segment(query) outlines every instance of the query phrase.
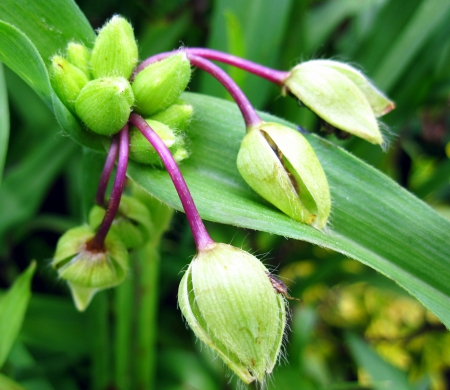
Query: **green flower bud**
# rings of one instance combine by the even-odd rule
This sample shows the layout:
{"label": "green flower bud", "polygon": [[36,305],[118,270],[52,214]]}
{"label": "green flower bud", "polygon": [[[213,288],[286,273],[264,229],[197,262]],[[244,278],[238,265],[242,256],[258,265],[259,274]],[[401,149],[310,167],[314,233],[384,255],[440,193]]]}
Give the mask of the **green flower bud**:
{"label": "green flower bud", "polygon": [[104,250],[89,250],[88,242],[94,237],[95,233],[91,227],[84,225],[69,230],[59,239],[52,264],[53,268],[57,270],[60,277],[67,281],[71,290],[77,309],[81,311],[84,311],[97,291],[115,286],[121,283],[124,279],[127,273],[128,263],[128,253],[125,247],[119,238],[116,235],[109,233],[105,241]]}
{"label": "green flower bud", "polygon": [[[162,162],[156,151],[153,147],[137,128],[133,126],[130,130],[130,144],[129,155],[130,159],[143,164],[148,164],[162,167]],[[154,131],[155,131],[172,153],[176,161],[179,162],[190,155],[185,147],[183,138],[166,125],[160,122],[149,119],[145,120]]]}
{"label": "green flower bud", "polygon": [[387,113],[395,107],[394,103],[374,87],[363,74],[350,66],[335,61],[325,60],[311,60],[298,65],[291,71],[289,76],[284,82],[285,89],[293,94],[304,104],[317,114],[317,115],[336,128],[355,135],[374,144],[383,144],[383,139],[376,118]]}
{"label": "green flower bud", "polygon": [[67,46],[67,58],[69,62],[77,67],[84,72],[86,76],[90,79],[91,78],[90,69],[90,64],[91,52],[82,44],[73,42],[69,42]]}
{"label": "green flower bud", "polygon": [[179,287],[178,300],[180,308],[189,325],[199,339],[214,350],[233,371],[247,384],[255,380],[262,382],[266,373],[271,373],[276,362],[281,348],[286,321],[285,301],[282,295],[276,293],[267,274],[267,270],[258,259],[246,252],[228,245],[214,243],[195,257],[183,277]]}
{"label": "green flower bud", "polygon": [[150,119],[161,122],[173,129],[178,130],[185,130],[189,124],[192,118],[194,110],[192,105],[180,100],[173,104],[166,109],[150,117]]}
{"label": "green flower bud", "polygon": [[184,90],[189,82],[191,74],[190,62],[187,58],[185,53],[181,52],[165,59],[150,65],[140,72],[135,79],[132,86],[136,101],[135,111],[145,116],[149,116],[159,111],[167,108],[174,103],[175,103],[179,96]]}
{"label": "green flower bud", "polygon": [[268,201],[295,220],[309,224],[319,229],[325,226],[330,212],[331,204],[329,188],[325,174],[319,161],[312,148],[303,135],[296,131],[280,124],[263,122],[261,125],[251,128],[245,136],[243,140],[238,154],[237,165],[239,172],[252,189]]}
{"label": "green flower bud", "polygon": [[[128,249],[134,249],[143,246],[150,238],[153,229],[149,212],[147,208],[138,199],[129,196],[123,195],[121,199],[118,211],[110,230],[117,235]],[[106,212],[104,208],[96,205],[91,210],[89,216],[89,225],[95,230],[99,227]]]}
{"label": "green flower bud", "polygon": [[132,27],[129,22],[120,16],[116,15],[108,22],[104,26],[100,31],[95,41],[90,62],[91,66],[91,70],[94,78],[119,76],[128,79],[137,63],[138,59],[138,50]]}
{"label": "green flower bud", "polygon": [[56,55],[52,57],[50,68],[50,78],[53,89],[65,106],[75,113],[75,102],[81,90],[89,81],[84,72],[68,61],[64,58]]}
{"label": "green flower bud", "polygon": [[109,136],[119,132],[128,120],[134,100],[133,93],[130,84],[125,78],[119,77],[108,77],[93,80],[86,84],[79,94],[75,104],[76,113],[89,129],[98,134]]}

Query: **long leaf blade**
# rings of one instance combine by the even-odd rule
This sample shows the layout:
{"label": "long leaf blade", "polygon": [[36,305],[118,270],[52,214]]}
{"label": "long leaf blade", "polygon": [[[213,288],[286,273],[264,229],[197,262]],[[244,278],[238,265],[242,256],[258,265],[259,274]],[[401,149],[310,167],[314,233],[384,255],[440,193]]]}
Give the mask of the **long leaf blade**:
{"label": "long leaf blade", "polygon": [[36,268],[36,262],[32,262],[28,268],[21,274],[7,293],[0,299],[0,333],[1,337],[0,350],[0,367],[3,365],[14,342],[19,332],[31,295],[31,280]]}
{"label": "long leaf blade", "polygon": [[[240,142],[244,134],[244,124],[235,106],[222,100],[193,94],[185,94],[184,98],[195,106],[196,117],[189,132],[192,143],[192,155],[181,168],[203,218],[214,221],[268,232],[306,241],[335,250],[363,262],[395,281],[417,298],[440,318],[446,326],[450,328],[450,287],[448,283],[450,276],[450,223],[441,217],[425,204],[403,189],[387,177],[338,147],[313,135],[308,138],[323,166],[329,181],[333,203],[331,221],[326,231],[322,232],[292,220],[265,202],[248,187],[237,171],[235,162]],[[130,176],[152,195],[175,208],[181,209],[180,203],[166,172],[131,163],[129,171]],[[263,116],[269,120],[281,121],[273,117]]]}
{"label": "long leaf blade", "polygon": [[9,135],[9,109],[8,104],[7,93],[3,69],[3,66],[0,62],[0,186],[2,181],[4,165],[6,157],[8,145]]}

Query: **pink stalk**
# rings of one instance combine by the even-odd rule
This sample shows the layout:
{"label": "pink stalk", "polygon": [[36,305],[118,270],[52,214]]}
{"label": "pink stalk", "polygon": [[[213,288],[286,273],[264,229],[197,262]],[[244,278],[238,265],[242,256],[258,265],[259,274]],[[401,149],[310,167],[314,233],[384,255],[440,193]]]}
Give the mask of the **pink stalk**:
{"label": "pink stalk", "polygon": [[108,183],[117,157],[119,146],[119,139],[120,139],[117,133],[113,138],[107,155],[99,183],[97,192],[95,200],[96,204],[104,208],[106,203],[105,200],[105,194]]}
{"label": "pink stalk", "polygon": [[101,224],[96,233],[93,239],[90,240],[87,244],[87,249],[91,251],[104,251],[104,241],[109,230],[113,222],[119,207],[125,181],[128,162],[129,148],[129,137],[128,124],[126,124],[119,133],[119,152],[116,175],[113,187],[106,212]]}
{"label": "pink stalk", "polygon": [[185,181],[172,155],[167,147],[161,139],[142,117],[133,112],[130,116],[129,122],[138,128],[154,148],[160,157],[168,172],[178,193],[180,199],[191,228],[198,252],[204,249],[214,243],[207,231],[199,214],[189,190]]}
{"label": "pink stalk", "polygon": [[[286,78],[288,77],[290,72],[276,70],[239,57],[211,49],[203,48],[183,48],[179,50],[186,52],[189,55],[193,55],[228,64],[239,68],[281,86]],[[176,51],[161,53],[151,57],[144,61],[136,68],[135,73],[136,74],[152,63],[159,61],[178,52]]]}

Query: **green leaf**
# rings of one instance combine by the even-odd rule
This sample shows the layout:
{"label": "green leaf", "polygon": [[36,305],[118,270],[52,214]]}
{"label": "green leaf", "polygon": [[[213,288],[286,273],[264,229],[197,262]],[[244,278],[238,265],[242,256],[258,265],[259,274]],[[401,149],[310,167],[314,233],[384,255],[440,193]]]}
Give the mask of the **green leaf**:
{"label": "green leaf", "polygon": [[26,390],[25,388],[11,379],[0,373],[0,389],[5,390]]}
{"label": "green leaf", "polygon": [[4,75],[3,68],[2,64],[0,62],[0,186],[2,180],[4,165],[6,157],[8,147],[9,133],[9,112],[7,94]]}
{"label": "green leaf", "polygon": [[[208,43],[208,47],[234,54],[243,56],[248,59],[269,66],[276,66],[280,52],[289,14],[293,0],[279,0],[275,2],[271,0],[252,0],[244,2],[237,0],[218,0],[215,5],[211,23],[212,29]],[[267,98],[270,91],[270,84],[247,74],[240,85],[252,103],[258,106],[262,105]],[[204,74],[202,81],[202,92],[219,96],[226,96],[223,87],[216,82],[212,83],[210,78]],[[278,26],[275,28],[268,28],[268,26]],[[237,33],[238,28],[243,34]],[[228,31],[231,27],[235,31]],[[236,40],[243,40],[237,43]]]}
{"label": "green leaf", "polygon": [[[41,203],[47,191],[49,186],[77,148],[75,144],[62,137],[55,136],[54,132],[50,132],[52,135],[34,146],[33,150],[6,176],[0,189],[0,213],[2,217],[0,220],[0,241],[5,233],[5,232],[32,217]],[[49,164],[49,156],[51,156],[51,164]]]}
{"label": "green leaf", "polygon": [[[323,232],[294,221],[269,205],[253,192],[240,177],[235,163],[240,142],[244,135],[244,124],[239,112],[233,104],[215,98],[185,93],[182,97],[194,105],[195,117],[190,129],[192,156],[181,165],[181,169],[190,188],[201,215],[205,219],[267,232],[306,241],[335,250],[360,261],[394,280],[417,298],[440,318],[446,326],[450,327],[450,232],[450,223],[441,217],[429,207],[399,186],[389,178],[340,148],[314,135],[307,136],[322,164],[330,185],[332,201],[331,220],[327,229]],[[181,209],[179,200],[166,172],[131,163],[128,174],[147,191],[174,208]],[[273,117],[262,115],[268,120],[287,123]]]}
{"label": "green leaf", "polygon": [[450,2],[447,0],[424,0],[417,9],[407,25],[395,41],[390,43],[388,51],[380,63],[376,72],[373,78],[376,84],[381,90],[388,91],[394,84],[406,69],[414,57],[423,46],[431,35],[440,27],[441,23],[447,23],[450,12]]}
{"label": "green leaf", "polygon": [[70,0],[48,0],[44,1],[10,0],[2,0],[0,3],[0,19],[16,27],[29,37],[46,63],[48,63],[51,56],[59,51],[61,52],[66,46],[69,41],[72,40],[84,43],[88,47],[92,47],[95,37],[95,33],[84,15],[74,1]]}
{"label": "green leaf", "polygon": [[401,371],[384,360],[370,347],[363,341],[353,333],[347,333],[346,340],[351,352],[359,367],[362,367],[370,375],[372,388],[376,390],[412,390],[415,388],[408,382],[406,372]]}
{"label": "green leaf", "polygon": [[47,70],[41,56],[32,42],[24,33],[13,26],[7,23],[0,21],[0,61],[2,61],[32,87],[45,102],[49,107],[53,108],[55,114],[58,122],[63,129],[68,132],[74,140],[83,145],[96,149],[101,149],[101,138],[92,133],[85,131],[74,117],[62,103],[56,95],[51,87]]}
{"label": "green leaf", "polygon": [[15,72],[35,90],[42,99],[50,106],[51,88],[47,71],[43,61],[39,53],[33,44],[24,33],[15,27],[7,23],[0,21],[0,60]]}
{"label": "green leaf", "polygon": [[0,367],[3,365],[18,334],[31,296],[31,280],[36,268],[36,262],[33,261],[30,265],[17,279],[9,290],[0,300],[0,332],[2,340],[0,344]]}

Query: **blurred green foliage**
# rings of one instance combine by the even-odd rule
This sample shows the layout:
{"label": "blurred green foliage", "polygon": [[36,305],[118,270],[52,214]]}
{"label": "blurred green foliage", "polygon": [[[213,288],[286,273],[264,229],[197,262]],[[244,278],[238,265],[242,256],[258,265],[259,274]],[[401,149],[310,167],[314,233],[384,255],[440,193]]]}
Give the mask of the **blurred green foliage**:
{"label": "blurred green foliage", "polygon": [[[280,69],[288,69],[300,60],[315,58],[332,58],[347,61],[359,67],[396,102],[397,109],[385,118],[385,130],[390,141],[386,152],[357,139],[335,141],[369,163],[382,170],[445,216],[450,217],[450,3],[446,0],[308,0],[172,0],[96,1],[78,0],[78,4],[95,29],[113,14],[119,13],[130,19],[136,30],[141,58],[180,46],[205,46],[229,52]],[[128,371],[117,381],[118,353],[139,365],[139,350],[113,352],[121,324],[116,305],[121,301],[138,322],[138,313],[133,313],[134,294],[125,287],[100,294],[85,314],[76,313],[65,285],[57,280],[49,265],[57,238],[67,229],[81,222],[85,213],[82,200],[87,189],[82,187],[82,164],[103,164],[87,152],[81,161],[81,147],[61,137],[52,115],[45,105],[21,79],[5,68],[11,129],[3,179],[0,189],[0,288],[7,289],[34,257],[38,264],[32,287],[33,295],[19,336],[1,372],[30,390],[83,389],[98,390],[140,388]],[[450,383],[450,336],[436,318],[391,281],[357,262],[325,249],[265,233],[207,223],[213,239],[242,247],[263,258],[264,263],[277,271],[289,286],[291,294],[303,301],[291,301],[290,331],[286,337],[285,358],[269,380],[269,389],[447,389]],[[187,389],[211,390],[240,388],[237,380],[229,375],[223,364],[198,343],[186,328],[177,309],[176,294],[181,272],[196,250],[183,214],[177,213],[163,239],[157,298],[156,361],[148,360],[155,368],[152,388],[164,390]],[[320,132],[320,123],[307,109],[298,107],[296,100],[281,100],[279,89],[243,72],[226,67],[258,109],[267,110],[313,131]],[[226,98],[225,91],[208,76],[197,71],[189,89]],[[137,258],[132,270],[136,276],[143,271]],[[5,103],[0,98],[0,112],[4,122]],[[0,149],[4,148],[7,137],[0,138]]]}

